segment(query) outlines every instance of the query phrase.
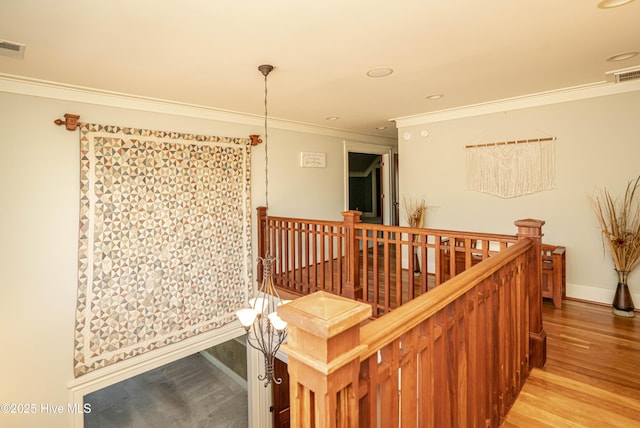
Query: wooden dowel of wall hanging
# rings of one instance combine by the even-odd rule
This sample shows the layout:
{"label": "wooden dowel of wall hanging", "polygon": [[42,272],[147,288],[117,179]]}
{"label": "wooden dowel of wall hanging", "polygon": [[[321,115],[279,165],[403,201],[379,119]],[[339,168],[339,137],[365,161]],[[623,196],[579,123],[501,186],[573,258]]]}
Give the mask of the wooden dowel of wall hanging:
{"label": "wooden dowel of wall hanging", "polygon": [[473,148],[486,147],[503,145],[520,144],[540,142],[548,141],[552,141],[556,139],[555,137],[544,137],[546,138],[527,139],[523,140],[519,140],[500,142],[488,143],[484,144],[470,145],[465,146],[465,148]]}
{"label": "wooden dowel of wall hanging", "polygon": [[71,131],[75,131],[77,127],[78,126],[82,124],[79,121],[79,115],[69,114],[68,113],[64,115],[65,119],[66,120],[59,119],[55,119],[54,123],[59,126],[64,124],[67,130]]}

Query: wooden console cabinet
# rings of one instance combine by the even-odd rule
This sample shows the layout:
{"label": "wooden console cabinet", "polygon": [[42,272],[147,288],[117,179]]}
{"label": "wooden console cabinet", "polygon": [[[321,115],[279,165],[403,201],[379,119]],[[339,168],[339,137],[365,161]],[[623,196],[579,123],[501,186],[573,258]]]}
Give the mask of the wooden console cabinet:
{"label": "wooden console cabinet", "polygon": [[555,308],[562,308],[562,301],[566,296],[566,277],[565,254],[565,247],[542,244],[542,297],[552,299]]}
{"label": "wooden console cabinet", "polygon": [[[542,244],[542,297],[552,299],[555,308],[562,308],[562,301],[566,296],[566,278],[565,255],[565,247],[546,244]],[[450,256],[449,241],[443,241],[443,246],[441,250],[440,265],[440,272],[442,281],[448,280],[451,276]],[[464,251],[454,251],[455,255],[455,274],[459,273],[465,270],[466,262],[466,255]],[[471,267],[483,260],[479,254],[471,254]],[[464,241],[456,240],[455,247],[464,247]],[[475,240],[472,244],[472,248],[476,248]]]}

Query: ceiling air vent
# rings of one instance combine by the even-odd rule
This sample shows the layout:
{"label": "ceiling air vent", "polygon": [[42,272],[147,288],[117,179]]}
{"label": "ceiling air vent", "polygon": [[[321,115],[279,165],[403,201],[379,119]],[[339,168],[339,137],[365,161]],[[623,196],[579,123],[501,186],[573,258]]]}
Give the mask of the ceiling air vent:
{"label": "ceiling air vent", "polygon": [[640,78],[640,70],[634,70],[636,71],[632,71],[623,73],[616,75],[616,82],[621,82],[638,79]]}
{"label": "ceiling air vent", "polygon": [[13,42],[5,40],[0,40],[0,55],[18,58],[23,58],[24,56],[25,45],[20,43]]}
{"label": "ceiling air vent", "polygon": [[618,83],[630,81],[640,79],[640,67],[635,67],[631,68],[607,72],[607,80],[611,82]]}

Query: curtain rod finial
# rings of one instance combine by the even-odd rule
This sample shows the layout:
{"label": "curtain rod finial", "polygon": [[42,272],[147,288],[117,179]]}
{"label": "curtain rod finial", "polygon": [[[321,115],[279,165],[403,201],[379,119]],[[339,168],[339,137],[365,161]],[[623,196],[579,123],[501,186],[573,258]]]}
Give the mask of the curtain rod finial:
{"label": "curtain rod finial", "polygon": [[64,115],[65,119],[66,120],[59,119],[55,119],[54,123],[59,126],[64,124],[67,130],[71,131],[75,131],[78,125],[80,125],[79,119],[80,115],[68,114],[68,113]]}
{"label": "curtain rod finial", "polygon": [[255,146],[260,144],[261,142],[262,144],[262,140],[261,140],[259,135],[254,134],[249,136],[251,140],[251,146]]}

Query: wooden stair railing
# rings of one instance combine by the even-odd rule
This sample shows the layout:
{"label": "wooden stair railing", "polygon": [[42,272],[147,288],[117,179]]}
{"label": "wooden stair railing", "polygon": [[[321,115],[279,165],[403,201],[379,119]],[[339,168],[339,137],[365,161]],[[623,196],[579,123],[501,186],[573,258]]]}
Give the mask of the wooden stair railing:
{"label": "wooden stair railing", "polygon": [[[274,268],[274,284],[288,293],[300,296],[321,290],[340,295],[350,294],[343,289],[348,282],[347,275],[348,271],[345,264],[349,247],[346,242],[347,233],[344,226],[350,221],[329,221],[267,216],[266,207],[258,207],[258,250],[261,255],[266,251],[266,234],[268,229],[270,253],[277,259]],[[262,280],[262,269],[258,267],[258,282]]]}
{"label": "wooden stair railing", "polygon": [[[264,255],[267,229],[269,234],[270,253],[277,259],[274,269],[274,284],[287,295],[301,296],[318,291],[326,291],[372,304],[374,317],[384,314],[435,287],[464,270],[514,244],[518,239],[516,235],[505,235],[379,225],[362,223],[359,211],[342,212],[343,221],[325,221],[272,216],[267,217],[266,207],[258,207],[259,238],[258,253]],[[258,281],[263,270],[258,268]]]}
{"label": "wooden stair railing", "polygon": [[546,354],[546,337],[542,328],[540,279],[541,271],[541,221],[524,220],[517,222],[520,241],[505,250],[451,278],[445,287],[439,287],[366,324],[361,323],[371,315],[371,305],[325,292],[320,292],[305,296],[279,308],[279,316],[289,323],[289,340],[285,350],[289,358],[291,427],[374,427],[378,426],[427,427],[459,426],[480,427],[498,427],[525,382],[531,367],[543,367]]}
{"label": "wooden stair railing", "polygon": [[[269,233],[270,252],[277,260],[274,270],[274,283],[285,296],[293,298],[322,290],[372,304],[374,318],[387,313],[489,257],[516,243],[518,236],[390,226],[361,223],[359,211],[342,212],[343,221],[329,221],[267,216],[266,208],[258,207],[258,253],[264,255],[267,229]],[[560,307],[564,296],[565,268],[564,248],[543,244],[542,297],[553,299],[555,307]],[[257,280],[261,280],[262,270],[259,266]]]}

